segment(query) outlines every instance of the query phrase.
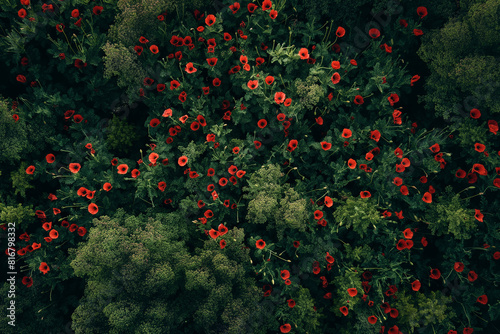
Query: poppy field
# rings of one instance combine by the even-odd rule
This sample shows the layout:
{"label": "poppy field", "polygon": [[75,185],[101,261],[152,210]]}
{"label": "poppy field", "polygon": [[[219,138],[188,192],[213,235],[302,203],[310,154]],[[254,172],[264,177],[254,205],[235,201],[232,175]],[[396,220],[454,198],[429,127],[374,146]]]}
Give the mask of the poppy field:
{"label": "poppy field", "polygon": [[106,334],[225,333],[331,333],[446,334],[500,333],[500,139],[500,72],[497,65],[500,55],[500,0],[415,1],[269,0],[258,1],[150,0],[0,0],[0,169],[1,303],[3,312],[0,333]]}

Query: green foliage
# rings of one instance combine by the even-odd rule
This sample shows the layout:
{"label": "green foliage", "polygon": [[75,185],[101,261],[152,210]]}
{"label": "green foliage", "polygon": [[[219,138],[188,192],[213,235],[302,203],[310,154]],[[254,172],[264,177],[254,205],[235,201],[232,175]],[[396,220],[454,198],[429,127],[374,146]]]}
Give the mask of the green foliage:
{"label": "green foliage", "polygon": [[29,152],[28,129],[26,125],[26,121],[21,117],[16,123],[12,117],[15,112],[12,112],[9,107],[7,99],[0,98],[0,163],[10,165],[18,163],[21,158],[21,153]]}
{"label": "green foliage", "polygon": [[12,186],[14,190],[15,195],[19,195],[24,198],[26,197],[26,190],[33,188],[35,187],[30,184],[29,180],[32,179],[32,175],[26,174],[26,168],[29,166],[24,162],[22,162],[18,170],[11,172]]}
{"label": "green foliage", "polygon": [[[339,305],[346,305],[349,299],[349,307],[354,307],[358,303],[362,302],[361,297],[363,289],[361,282],[361,273],[350,270],[345,270],[340,276],[336,276],[333,282],[335,286],[336,295],[335,300]],[[358,290],[358,294],[354,297],[351,297],[347,291],[351,288],[355,288]]]}
{"label": "green foliage", "polygon": [[474,211],[471,209],[467,209],[467,203],[461,200],[459,194],[455,194],[449,185],[445,190],[444,194],[438,197],[436,204],[431,207],[426,215],[426,219],[429,223],[429,228],[434,235],[452,234],[457,239],[469,239],[473,236],[473,232],[478,228],[474,216]]}
{"label": "green foliage", "polygon": [[350,244],[346,244],[344,245],[345,249],[345,253],[344,257],[351,262],[367,263],[372,260],[373,256],[373,251],[370,246],[366,244],[361,246],[355,247],[353,248]]}
{"label": "green foliage", "polygon": [[268,223],[266,229],[276,228],[278,240],[283,238],[285,229],[289,228],[300,231],[305,231],[307,224],[306,224],[309,213],[307,207],[307,201],[296,191],[288,184],[280,185],[279,182],[282,175],[279,165],[268,165],[262,166],[259,170],[252,174],[248,182],[248,187],[242,187],[247,193],[243,195],[245,199],[250,199],[247,208],[247,213],[246,218],[250,223],[257,224],[261,224]]}
{"label": "green foliage", "polygon": [[206,145],[201,144],[197,144],[193,141],[191,141],[188,145],[187,147],[180,146],[178,147],[181,153],[181,155],[188,157],[188,164],[194,162],[192,161],[196,161],[197,158],[204,153],[206,149]]}
{"label": "green foliage", "polygon": [[340,205],[337,208],[333,214],[335,221],[341,226],[345,226],[346,230],[351,228],[358,234],[362,237],[366,234],[369,228],[373,226],[375,230],[385,224],[376,208],[370,199],[371,198],[364,198],[350,196],[346,199],[345,203],[337,200]]}
{"label": "green foliage", "polygon": [[280,206],[275,215],[276,222],[278,229],[281,227],[295,229],[304,232],[306,227],[306,223],[309,213],[306,206],[308,202],[298,194],[292,187],[284,192],[284,197],[280,201]]}
{"label": "green foliage", "polygon": [[103,58],[105,67],[104,74],[104,78],[108,79],[115,76],[117,77],[117,85],[121,88],[126,88],[130,96],[136,96],[143,79],[145,78],[146,74],[145,70],[137,63],[137,55],[135,51],[127,47],[122,44],[112,43],[108,41],[102,48],[105,54]]}
{"label": "green foliage", "polygon": [[297,94],[300,98],[300,103],[303,107],[307,109],[311,109],[315,107],[318,103],[325,95],[325,90],[323,86],[317,83],[319,80],[319,78],[314,76],[308,76],[305,81],[298,79],[295,81],[295,85],[297,92]]}
{"label": "green foliage", "polygon": [[21,228],[25,228],[28,222],[30,222],[35,213],[31,205],[27,206],[23,206],[20,202],[17,206],[7,206],[0,202],[0,221],[7,222],[12,222],[16,223],[16,226],[20,226]]}
{"label": "green foliage", "polygon": [[255,224],[262,224],[271,221],[278,206],[279,200],[281,196],[282,189],[279,183],[279,180],[282,175],[281,171],[278,165],[273,165],[263,166],[251,175],[247,187],[243,187],[243,191],[247,192],[243,198],[250,199],[246,219]]}
{"label": "green foliage", "polygon": [[130,124],[125,120],[123,120],[115,115],[110,121],[107,130],[107,134],[106,141],[110,148],[119,152],[127,152],[137,139],[138,136],[134,125]]}
{"label": "green foliage", "polygon": [[[494,70],[500,54],[500,43],[499,36],[500,26],[495,18],[500,12],[500,0],[485,0],[470,4],[465,7],[467,11],[458,18],[452,19],[441,29],[424,36],[423,43],[418,52],[419,56],[427,63],[432,72],[430,77],[426,82],[427,95],[421,97],[426,102],[428,108],[435,109],[446,119],[458,115],[464,106],[463,97],[474,97],[475,107],[495,113],[500,113],[500,101],[498,97],[500,91],[498,71]],[[464,110],[467,114],[470,110]]]}
{"label": "green foliage", "polygon": [[417,292],[416,295],[410,294],[407,295],[405,291],[398,292],[398,298],[394,301],[394,306],[399,312],[400,323],[410,328],[410,332],[413,332],[415,328],[442,323],[446,320],[451,322],[456,316],[455,312],[452,311],[448,305],[452,302],[452,298],[444,296],[440,291],[433,291],[427,294]]}
{"label": "green foliage", "polygon": [[211,241],[207,241],[202,249],[197,249],[194,254],[189,254],[184,242],[187,236],[185,227],[180,222],[187,223],[180,213],[158,214],[154,218],[143,216],[127,216],[121,208],[113,218],[105,216],[95,220],[87,242],[71,252],[76,256],[71,264],[77,276],[88,278],[85,296],[73,315],[73,327],[76,333],[102,332],[119,333],[126,330],[131,333],[141,333],[142,328],[164,328],[165,333],[180,333],[199,332],[206,328],[218,328],[220,323],[228,333],[240,333],[252,319],[254,307],[259,298],[252,278],[246,277],[241,258],[241,245],[243,234],[231,231],[227,235],[229,252],[224,253]]}
{"label": "green foliage", "polygon": [[296,324],[299,331],[305,333],[311,333],[317,330],[319,325],[320,315],[318,312],[314,311],[315,302],[308,288],[301,287],[290,296],[296,302],[296,306],[291,310],[290,315],[293,319],[293,323]]}
{"label": "green foliage", "polygon": [[473,148],[475,143],[487,143],[487,136],[488,130],[484,128],[478,127],[469,119],[462,121],[458,130],[458,138],[463,146],[464,147],[468,147]]}

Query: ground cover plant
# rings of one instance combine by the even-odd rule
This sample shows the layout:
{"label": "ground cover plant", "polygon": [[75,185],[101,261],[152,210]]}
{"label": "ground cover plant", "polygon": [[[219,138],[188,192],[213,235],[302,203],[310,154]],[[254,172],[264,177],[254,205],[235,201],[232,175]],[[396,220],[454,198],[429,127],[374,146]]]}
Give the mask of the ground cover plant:
{"label": "ground cover plant", "polygon": [[[7,313],[0,325],[1,333],[499,333],[499,272],[500,142],[498,138],[498,39],[500,0],[442,2],[356,1],[349,5],[336,1],[308,5],[293,0],[225,2],[154,0],[79,0],[48,2],[1,0],[0,23],[2,29],[0,123],[1,166],[0,213],[2,240],[2,309]],[[346,9],[330,15],[326,9],[336,5]]]}

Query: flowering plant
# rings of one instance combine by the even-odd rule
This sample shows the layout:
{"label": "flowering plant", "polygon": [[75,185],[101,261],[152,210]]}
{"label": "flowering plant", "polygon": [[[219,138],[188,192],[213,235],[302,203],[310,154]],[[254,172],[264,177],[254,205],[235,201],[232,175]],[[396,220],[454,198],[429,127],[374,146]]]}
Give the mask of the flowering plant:
{"label": "flowering plant", "polygon": [[[498,127],[488,110],[473,109],[462,121],[470,130],[459,133],[454,125],[428,129],[415,123],[410,98],[425,73],[409,72],[400,56],[423,32],[422,20],[430,14],[424,6],[401,12],[395,4],[387,25],[367,25],[362,46],[356,44],[355,27],[329,24],[324,32],[310,22],[301,22],[286,1],[227,2],[221,11],[183,13],[184,7],[137,10],[125,3],[117,9],[110,4],[38,5],[22,0],[16,19],[21,20],[21,34],[14,29],[4,39],[10,46],[13,79],[20,85],[15,108],[2,101],[2,115],[16,112],[17,117],[1,117],[26,141],[26,128],[39,128],[48,138],[28,155],[17,154],[17,165],[12,170],[12,184],[33,207],[2,206],[2,221],[14,220],[22,230],[15,251],[23,265],[22,294],[41,307],[39,314],[51,317],[47,329],[59,320],[48,308],[53,301],[71,317],[74,332],[183,332],[280,333],[357,332],[471,331],[498,320],[498,293],[487,286],[498,283],[498,202],[500,152],[494,141]],[[27,42],[32,39],[44,46],[51,58],[41,67],[44,56]],[[107,39],[105,32],[116,16],[117,20]],[[441,124],[429,114],[427,125]],[[38,24],[51,31],[45,39]],[[131,24],[132,16],[145,19]],[[7,195],[15,203],[17,193]],[[12,329],[4,322],[2,332]],[[71,290],[72,298],[63,298]]]}

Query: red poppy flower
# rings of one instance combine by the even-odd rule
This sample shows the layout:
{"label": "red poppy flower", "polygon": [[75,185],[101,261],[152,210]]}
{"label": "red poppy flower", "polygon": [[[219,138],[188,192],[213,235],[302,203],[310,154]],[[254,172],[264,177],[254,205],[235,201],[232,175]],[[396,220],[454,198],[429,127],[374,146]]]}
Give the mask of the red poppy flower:
{"label": "red poppy flower", "polygon": [[187,164],[188,160],[189,159],[185,156],[181,156],[178,160],[179,167],[180,166],[185,166]]}
{"label": "red poppy flower", "polygon": [[475,217],[479,222],[483,222],[484,214],[483,215],[479,209],[475,209]]}
{"label": "red poppy flower", "polygon": [[415,29],[414,28],[413,33],[415,36],[419,36],[423,35],[423,31],[420,29]]}
{"label": "red poppy flower", "polygon": [[224,249],[225,248],[227,244],[225,240],[223,239],[221,239],[219,243],[220,247],[220,249]]}
{"label": "red poppy flower", "polygon": [[355,160],[351,158],[351,159],[348,160],[348,164],[349,168],[354,169],[355,169],[357,164]]}
{"label": "red poppy flower", "polygon": [[432,203],[432,194],[429,192],[425,192],[423,197],[422,200],[427,203]]}
{"label": "red poppy flower", "polygon": [[298,241],[294,241],[293,244],[294,247],[297,248],[300,246],[300,242]]}
{"label": "red poppy flower", "polygon": [[355,288],[348,288],[347,290],[348,294],[352,297],[355,297],[358,293],[357,289]]}
{"label": "red poppy flower", "polygon": [[131,174],[132,178],[136,178],[140,175],[140,171],[137,169],[133,169],[131,172]]}
{"label": "red poppy flower", "polygon": [[411,79],[410,81],[411,85],[412,87],[413,85],[413,84],[419,80],[420,80],[421,77],[418,75],[414,75]]}
{"label": "red poppy flower", "polygon": [[287,107],[291,105],[292,99],[290,98],[286,98],[284,102],[284,106]]}
{"label": "red poppy flower", "polygon": [[287,323],[288,324],[285,324],[281,326],[280,325],[280,329],[281,333],[289,333],[291,329],[291,325]]}
{"label": "red poppy flower", "polygon": [[371,197],[371,193],[368,191],[361,191],[360,193],[360,197],[363,198],[367,198]]}
{"label": "red poppy flower", "polygon": [[487,171],[484,166],[485,165],[479,164],[474,164],[472,170],[474,172],[479,173],[477,174],[485,176],[487,175]]}
{"label": "red poppy flower", "polygon": [[399,239],[396,245],[397,250],[402,251],[400,250],[406,249],[406,243],[404,239],[400,239],[400,241]]}
{"label": "red poppy flower", "polygon": [[81,165],[78,163],[70,163],[69,166],[70,171],[73,173],[78,173],[81,168]]}
{"label": "red poppy flower", "polygon": [[263,249],[266,245],[265,241],[262,239],[260,239],[256,241],[256,247],[259,249]]}
{"label": "red poppy flower", "polygon": [[499,260],[500,258],[500,251],[496,251],[493,255],[494,260]]}
{"label": "red poppy flower", "polygon": [[143,82],[145,84],[143,85],[150,86],[154,83],[154,79],[147,77],[146,77]]}
{"label": "red poppy flower", "polygon": [[474,282],[476,279],[477,281],[478,275],[473,271],[469,271],[468,275],[468,279],[470,282]]}
{"label": "red poppy flower", "polygon": [[200,124],[196,121],[194,121],[190,126],[191,130],[196,131],[200,128]]}
{"label": "red poppy flower", "polygon": [[332,75],[331,80],[333,84],[335,84],[339,83],[341,78],[339,73],[337,72],[336,72]]}
{"label": "red poppy flower", "polygon": [[352,135],[352,131],[348,129],[343,129],[342,136],[344,138],[350,138]]}
{"label": "red poppy flower", "polygon": [[498,123],[494,120],[488,120],[488,125],[489,131],[496,135],[499,130],[499,128]]}
{"label": "red poppy flower", "polygon": [[341,313],[345,316],[347,316],[349,312],[347,307],[345,306],[341,306],[343,307],[339,307],[341,308],[339,309]]}
{"label": "red poppy flower", "polygon": [[65,25],[61,23],[57,24],[56,25],[56,30],[59,32],[63,32],[65,28]]}
{"label": "red poppy flower", "polygon": [[320,143],[322,148],[322,149],[326,151],[331,149],[332,145],[333,144],[324,141]]}
{"label": "red poppy flower", "polygon": [[156,127],[161,123],[159,119],[155,118],[151,120],[149,124],[152,127]]}
{"label": "red poppy flower", "polygon": [[401,186],[403,182],[403,180],[399,177],[395,177],[393,180],[393,184],[395,184],[397,186]]}
{"label": "red poppy flower", "polygon": [[221,82],[222,81],[218,78],[214,78],[216,79],[213,79],[213,85],[216,87],[220,86]]}
{"label": "red poppy flower", "polygon": [[59,235],[58,231],[54,229],[52,229],[49,233],[50,238],[55,239],[57,239]]}
{"label": "red poppy flower", "polygon": [[418,15],[421,19],[428,15],[427,8],[422,6],[417,8],[417,13]]}
{"label": "red poppy flower", "polygon": [[158,189],[163,192],[165,190],[166,186],[166,182],[162,181],[161,180],[158,184]]}
{"label": "red poppy flower", "polygon": [[103,190],[107,191],[107,192],[111,190],[112,188],[112,187],[111,183],[107,182],[105,184],[104,182],[103,189]]}
{"label": "red poppy flower", "polygon": [[43,224],[42,227],[45,231],[49,231],[52,227],[52,222],[47,222]]}
{"label": "red poppy flower", "polygon": [[368,322],[373,325],[374,324],[377,322],[378,318],[375,316],[373,315],[368,317]]}
{"label": "red poppy flower", "polygon": [[25,18],[27,14],[26,10],[23,8],[18,11],[18,16],[21,18]]}
{"label": "red poppy flower", "polygon": [[403,185],[402,187],[401,185],[400,192],[405,196],[407,196],[409,193],[407,186]]}
{"label": "red poppy flower", "polygon": [[265,59],[261,57],[257,57],[256,60],[256,66],[258,66],[262,65],[265,61]]}
{"label": "red poppy flower", "polygon": [[364,100],[362,96],[360,95],[356,95],[354,99],[354,103],[358,105],[360,105],[364,103]]}
{"label": "red poppy flower", "polygon": [[299,51],[298,55],[301,57],[299,58],[304,60],[309,58],[309,56],[308,49],[306,48],[301,48]]}
{"label": "red poppy flower", "polygon": [[406,239],[412,239],[413,235],[413,233],[411,229],[409,228],[408,228],[404,230],[403,233]]}
{"label": "red poppy flower", "polygon": [[247,85],[249,89],[253,90],[257,88],[259,86],[258,81],[259,80],[251,80],[249,81],[248,81]]}
{"label": "red poppy flower", "polygon": [[486,148],[485,145],[484,145],[480,143],[475,143],[474,147],[476,151],[481,153],[484,152]]}
{"label": "red poppy flower", "polygon": [[228,168],[228,172],[232,175],[233,175],[237,172],[238,168],[236,166],[232,165]]}
{"label": "red poppy flower", "polygon": [[192,62],[190,62],[186,64],[185,71],[188,73],[193,73],[197,71],[198,70],[194,67]]}
{"label": "red poppy flower", "polygon": [[16,80],[20,82],[21,83],[26,83],[26,77],[24,75],[20,74],[16,77]]}
{"label": "red poppy flower", "polygon": [[411,283],[412,287],[412,290],[415,291],[419,291],[419,290],[421,286],[421,284],[419,280],[415,280],[415,281]]}
{"label": "red poppy flower", "polygon": [[393,93],[387,98],[391,106],[392,106],[399,101],[399,96],[397,94]]}
{"label": "red poppy flower", "polygon": [[482,295],[477,298],[477,302],[482,303],[480,304],[486,305],[488,301],[487,295]]}
{"label": "red poppy flower", "polygon": [[333,201],[329,196],[325,196],[324,202],[326,207],[332,207],[333,205]]}
{"label": "red poppy flower", "polygon": [[440,147],[438,143],[436,143],[430,147],[428,148],[434,153],[438,153],[440,151]]}
{"label": "red poppy flower", "polygon": [[242,178],[246,173],[246,171],[240,170],[236,172],[236,176],[239,178]]}
{"label": "red poppy flower", "polygon": [[428,242],[426,238],[424,237],[422,237],[421,242],[424,248],[425,247],[428,245]]}
{"label": "red poppy flower", "polygon": [[431,278],[436,280],[440,278],[441,277],[441,273],[440,273],[439,269],[431,269],[430,276]]}
{"label": "red poppy flower", "polygon": [[39,265],[39,270],[45,275],[46,273],[50,271],[50,269],[47,263],[45,262],[41,262],[40,267]]}
{"label": "red poppy flower", "polygon": [[240,148],[238,147],[234,147],[232,150],[233,154],[238,154],[240,150]]}
{"label": "red poppy flower", "polygon": [[463,334],[472,334],[474,330],[472,329],[474,328],[471,328],[465,327],[463,331]]}
{"label": "red poppy flower", "polygon": [[290,276],[290,272],[287,270],[281,270],[281,274],[280,275],[283,280],[288,279]]}
{"label": "red poppy flower", "polygon": [[127,167],[129,166],[125,164],[121,164],[117,167],[118,173],[119,174],[123,175],[127,173],[129,167]]}
{"label": "red poppy flower", "polygon": [[32,165],[30,166],[26,169],[26,173],[30,175],[34,175],[33,174],[35,170],[35,166]]}
{"label": "red poppy flower", "polygon": [[214,215],[212,210],[207,210],[204,212],[204,216],[207,218],[212,218],[213,216]]}
{"label": "red poppy flower", "polygon": [[275,19],[277,17],[278,13],[276,10],[271,10],[269,15],[271,19]]}
{"label": "red poppy flower", "polygon": [[346,31],[345,30],[343,27],[339,26],[336,31],[336,36],[340,38],[344,36]]}
{"label": "red poppy flower", "polygon": [[95,215],[98,211],[98,206],[96,204],[92,203],[88,205],[88,211],[93,215]]}
{"label": "red poppy flower", "polygon": [[454,269],[455,271],[460,273],[461,272],[464,270],[464,264],[460,262],[455,262],[454,267]]}
{"label": "red poppy flower", "polygon": [[267,76],[265,79],[266,84],[271,85],[274,81],[274,77],[272,76]]}
{"label": "red poppy flower", "polygon": [[466,176],[466,172],[464,170],[460,169],[455,173],[455,176],[458,178],[465,178]]}
{"label": "red poppy flower", "polygon": [[209,14],[205,19],[205,23],[209,26],[211,26],[216,22],[216,18],[213,14]]}
{"label": "red poppy flower", "polygon": [[250,13],[254,13],[254,12],[258,7],[258,6],[252,3],[249,3],[247,6],[247,8]]}
{"label": "red poppy flower", "polygon": [[289,145],[288,143],[287,149],[289,152],[293,152],[297,147],[298,145],[298,141],[296,139],[292,139],[291,141],[290,139]]}
{"label": "red poppy flower", "polygon": [[369,34],[371,38],[375,39],[379,37],[380,35],[380,31],[378,29],[374,28],[373,28],[369,30]]}
{"label": "red poppy flower", "polygon": [[28,288],[32,286],[33,282],[33,279],[30,277],[24,276],[22,279],[22,284],[27,286]]}
{"label": "red poppy flower", "polygon": [[477,108],[473,108],[470,112],[470,114],[471,118],[476,119],[480,118],[481,117],[481,113]]}
{"label": "red poppy flower", "polygon": [[314,213],[314,218],[317,220],[322,218],[323,216],[323,212],[319,210],[316,210]]}
{"label": "red poppy flower", "polygon": [[285,93],[281,92],[276,92],[274,97],[274,101],[278,104],[279,104],[283,103],[286,97]]}

